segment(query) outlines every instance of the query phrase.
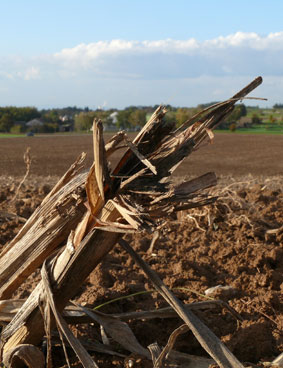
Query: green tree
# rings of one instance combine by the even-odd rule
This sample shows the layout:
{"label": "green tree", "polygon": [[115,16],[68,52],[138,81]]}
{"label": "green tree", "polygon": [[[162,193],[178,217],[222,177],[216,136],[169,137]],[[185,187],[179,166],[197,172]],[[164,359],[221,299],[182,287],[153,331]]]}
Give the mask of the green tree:
{"label": "green tree", "polygon": [[10,129],[10,133],[17,134],[19,134],[23,132],[23,127],[20,125],[13,125]]}
{"label": "green tree", "polygon": [[121,129],[126,129],[130,128],[130,124],[131,126],[129,119],[132,111],[130,110],[121,110],[118,112],[117,119],[117,126]]}
{"label": "green tree", "polygon": [[11,117],[13,121],[27,121],[40,117],[40,113],[39,112],[36,108],[32,107],[22,107],[20,108],[12,106],[8,106],[10,107],[4,107],[0,108],[0,120],[4,114],[9,114]]}
{"label": "green tree", "polygon": [[246,116],[247,112],[246,108],[244,104],[238,104],[240,105],[236,105],[232,113],[228,116],[227,121],[232,123],[238,121],[242,116]]}
{"label": "green tree", "polygon": [[283,109],[283,104],[281,103],[277,103],[272,107],[275,109]]}
{"label": "green tree", "polygon": [[47,133],[54,133],[58,131],[59,129],[59,125],[56,123],[44,123],[43,127],[42,127],[44,132]]}
{"label": "green tree", "polygon": [[251,119],[252,124],[253,124],[257,125],[262,123],[261,119],[259,118],[258,114],[254,113],[253,112]]}
{"label": "green tree", "polygon": [[233,111],[232,112],[218,127],[221,129],[225,129],[229,128],[230,124],[237,122],[242,116],[246,116],[247,112],[246,106],[243,104],[239,104],[235,106]]}
{"label": "green tree", "polygon": [[59,123],[60,121],[59,115],[58,111],[54,110],[49,110],[48,112],[43,115],[43,120],[47,123]]}
{"label": "green tree", "polygon": [[231,132],[235,132],[236,130],[236,125],[237,124],[234,123],[230,124],[229,129]]}
{"label": "green tree", "polygon": [[97,110],[95,111],[89,111],[87,112],[83,111],[78,114],[75,115],[74,122],[74,126],[76,131],[86,131],[91,129],[93,124],[94,119],[99,119],[104,123],[110,122],[109,117],[111,112],[102,110]]}
{"label": "green tree", "polygon": [[103,122],[101,123],[108,123],[112,122],[109,117],[111,113],[111,112],[99,109],[99,110],[94,111],[90,112],[90,113],[94,120],[95,119],[99,119]]}
{"label": "green tree", "polygon": [[146,112],[145,110],[137,109],[130,113],[128,118],[129,122],[132,127],[136,127],[145,125],[146,121]]}
{"label": "green tree", "polygon": [[165,116],[165,120],[168,125],[169,123],[171,127],[172,124],[172,126],[176,126],[176,112],[172,111],[168,111]]}
{"label": "green tree", "polygon": [[193,114],[191,109],[183,108],[178,108],[175,115],[176,119],[177,126],[179,126],[181,125],[192,117]]}
{"label": "green tree", "polygon": [[90,113],[81,112],[81,113],[75,115],[74,124],[75,130],[78,131],[86,131],[91,129],[93,123],[93,119],[95,117]]}
{"label": "green tree", "polygon": [[1,116],[0,123],[0,131],[3,132],[9,132],[13,125],[13,119],[11,114],[9,113],[5,113]]}

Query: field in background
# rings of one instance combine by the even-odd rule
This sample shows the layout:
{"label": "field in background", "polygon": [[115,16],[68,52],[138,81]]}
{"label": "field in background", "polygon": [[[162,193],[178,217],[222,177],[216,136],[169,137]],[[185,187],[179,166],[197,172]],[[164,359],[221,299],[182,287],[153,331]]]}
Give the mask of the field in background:
{"label": "field in background", "polygon": [[[214,171],[217,176],[225,175],[223,176],[231,175],[235,177],[251,174],[258,176],[283,175],[283,135],[258,135],[217,133],[213,143],[197,151],[186,160],[175,173],[180,176],[186,176],[199,175],[209,171]],[[55,176],[62,175],[70,165],[81,152],[87,152],[86,167],[90,166],[93,158],[92,135],[51,135],[49,136],[39,136],[0,140],[0,175],[13,176],[17,177],[25,174],[25,166],[23,162],[23,155],[27,147],[31,147],[31,154],[32,158],[31,175],[48,176]],[[117,153],[111,159],[114,165],[120,154]],[[105,137],[106,142],[111,138],[112,134],[106,132]],[[129,133],[129,138],[133,139],[135,133]]]}
{"label": "field in background", "polygon": [[254,125],[249,128],[242,128],[236,127],[238,128],[234,131],[224,130],[216,130],[214,131],[216,134],[226,132],[224,133],[239,134],[258,134],[271,135],[269,134],[283,135],[283,125],[273,124],[261,124],[259,125]]}

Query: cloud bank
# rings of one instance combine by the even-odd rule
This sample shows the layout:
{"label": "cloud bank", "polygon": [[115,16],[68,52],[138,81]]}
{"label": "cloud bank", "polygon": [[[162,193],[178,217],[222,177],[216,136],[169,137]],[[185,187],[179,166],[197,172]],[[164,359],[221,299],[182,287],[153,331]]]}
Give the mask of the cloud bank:
{"label": "cloud bank", "polygon": [[[63,105],[69,94],[72,103],[82,104],[82,97],[88,95],[84,92],[79,93],[79,88],[92,95],[93,100],[108,101],[111,106],[124,106],[132,103],[139,104],[166,102],[181,105],[187,101],[187,94],[194,91],[191,100],[192,104],[228,97],[241,87],[240,82],[246,83],[258,75],[262,75],[267,82],[265,90],[272,94],[264,97],[269,97],[271,104],[278,101],[283,100],[282,92],[283,66],[283,31],[264,36],[254,33],[245,33],[241,32],[201,42],[195,39],[181,40],[134,41],[120,40],[103,41],[87,44],[80,44],[72,48],[66,48],[51,55],[40,55],[31,59],[12,56],[0,60],[0,79],[5,84],[29,83],[29,90],[39,88],[45,84],[46,92],[52,88],[62,91],[65,87],[74,87],[78,92],[66,90],[65,100],[61,97],[59,104]],[[86,98],[85,105],[90,104],[90,98]],[[186,98],[181,98],[179,94],[185,94]],[[172,97],[173,101],[163,101]],[[180,97],[173,97],[177,93]],[[77,102],[73,101],[77,97]]]}
{"label": "cloud bank", "polygon": [[80,69],[89,70],[104,76],[118,77],[152,79],[198,77],[202,75],[210,75],[215,76],[236,74],[241,75],[259,74],[282,75],[283,39],[283,32],[273,33],[263,37],[255,33],[246,33],[239,32],[225,37],[220,37],[202,42],[192,39],[182,41],[169,39],[157,41],[128,41],[120,40],[104,41],[88,44],[81,44],[73,48],[64,49],[54,55],[54,60],[63,64],[65,68],[74,71]]}

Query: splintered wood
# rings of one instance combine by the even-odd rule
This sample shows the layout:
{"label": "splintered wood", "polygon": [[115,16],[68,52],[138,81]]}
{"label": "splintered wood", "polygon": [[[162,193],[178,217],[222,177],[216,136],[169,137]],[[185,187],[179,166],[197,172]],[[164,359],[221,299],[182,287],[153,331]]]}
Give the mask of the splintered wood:
{"label": "splintered wood", "polygon": [[[182,331],[190,328],[195,336],[214,361],[222,367],[244,367],[212,332],[188,309],[171,293],[157,276],[125,242],[121,239],[125,233],[139,231],[156,232],[164,224],[171,213],[212,203],[217,199],[203,190],[216,184],[216,175],[210,172],[200,177],[174,186],[170,181],[170,176],[188,155],[213,139],[212,131],[233,109],[235,103],[243,98],[261,83],[263,79],[259,77],[230,99],[202,111],[176,129],[165,121],[166,109],[161,105],[155,112],[132,143],[127,137],[125,132],[120,132],[104,145],[102,121],[93,121],[94,162],[88,172],[80,172],[83,155],[77,160],[42,203],[12,242],[7,245],[0,256],[0,297],[3,301],[0,305],[0,321],[4,327],[1,333],[1,355],[5,361],[14,362],[13,353],[18,346],[39,346],[45,334],[48,338],[48,343],[50,348],[51,330],[57,325],[60,335],[65,337],[76,353],[84,367],[97,367],[81,344],[76,343],[64,319],[68,314],[65,309],[71,298],[75,296],[86,278],[119,241],[142,268],[155,287],[185,323]],[[100,323],[111,336],[129,351],[143,355],[148,360],[151,356],[150,350],[140,346],[126,324],[115,317],[92,314],[88,311],[82,310],[87,315]],[[42,265],[42,279],[25,302],[11,299],[13,292],[21,285],[24,280]],[[153,354],[156,367],[166,365],[167,358],[176,338],[171,337],[167,347],[161,352],[159,357]],[[122,147],[127,148],[116,167],[111,169],[108,161],[112,153]],[[48,349],[47,365],[51,366],[50,349]],[[33,349],[27,349],[32,355]],[[123,343],[123,333],[126,339]]]}

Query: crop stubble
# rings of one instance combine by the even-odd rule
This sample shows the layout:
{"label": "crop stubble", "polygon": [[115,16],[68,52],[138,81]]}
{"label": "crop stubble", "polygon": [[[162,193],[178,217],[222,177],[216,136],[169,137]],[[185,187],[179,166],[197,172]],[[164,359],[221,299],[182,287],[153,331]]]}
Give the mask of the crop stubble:
{"label": "crop stubble", "polygon": [[[193,176],[214,170],[218,176],[231,177],[221,180],[216,192],[221,197],[214,205],[189,213],[185,212],[177,218],[172,218],[162,232],[154,247],[155,256],[148,252],[151,240],[149,236],[137,236],[128,238],[143,257],[159,274],[168,286],[174,289],[181,287],[188,289],[176,292],[186,304],[203,299],[189,289],[203,293],[205,289],[219,284],[232,286],[236,290],[233,296],[217,295],[221,298],[230,299],[229,303],[242,315],[244,322],[238,323],[228,312],[219,310],[199,315],[228,346],[240,360],[254,362],[275,357],[283,347],[282,334],[282,305],[279,300],[282,295],[283,233],[282,229],[274,233],[266,233],[273,228],[280,228],[283,222],[282,205],[283,201],[282,178],[283,136],[264,136],[216,134],[215,143],[195,152],[177,172],[179,176]],[[25,182],[14,205],[16,213],[27,218],[52,186],[52,178],[46,180],[47,176],[60,176],[80,152],[86,151],[89,157],[86,165],[92,163],[92,136],[80,136],[59,136],[7,139],[0,139],[0,151],[1,157],[0,208],[5,200],[13,197],[16,187],[12,180],[18,182],[25,172],[25,168],[22,157],[26,147],[30,145],[33,158],[30,178]],[[151,287],[123,250],[117,246],[90,276],[77,298],[77,302],[86,302],[93,306],[122,295],[126,295]],[[151,320],[143,323],[131,322],[131,326],[143,347],[156,340],[163,345],[168,335],[181,323],[176,318],[165,320]],[[111,304],[102,310],[109,313],[152,309],[165,304],[157,295],[153,294]],[[22,225],[19,220],[11,218],[7,222],[0,221],[0,246],[10,240]],[[178,343],[177,349],[190,353],[203,355],[203,351],[189,332]],[[122,364],[119,358],[108,358],[97,355],[98,363],[105,367]],[[78,333],[97,338],[95,328],[81,326]],[[17,297],[26,297],[34,282],[31,277],[28,283],[18,292]]]}

